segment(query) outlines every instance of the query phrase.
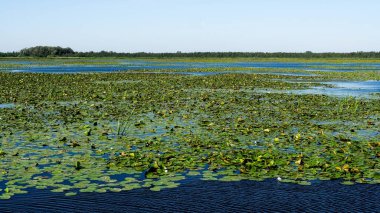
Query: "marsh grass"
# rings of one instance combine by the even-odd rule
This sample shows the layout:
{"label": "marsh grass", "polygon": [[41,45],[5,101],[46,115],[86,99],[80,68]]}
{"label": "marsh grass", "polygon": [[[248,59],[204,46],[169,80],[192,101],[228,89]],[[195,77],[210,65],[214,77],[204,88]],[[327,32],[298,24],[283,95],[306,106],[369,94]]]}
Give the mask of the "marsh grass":
{"label": "marsh grass", "polygon": [[115,134],[119,137],[125,136],[127,134],[127,130],[131,127],[132,123],[130,119],[131,119],[136,108],[134,107],[128,115],[126,119],[120,120],[118,120],[117,129],[117,133]]}
{"label": "marsh grass", "polygon": [[354,97],[350,96],[349,97],[341,98],[338,104],[337,111],[337,113],[347,112],[355,114],[358,111],[360,103],[360,100]]}

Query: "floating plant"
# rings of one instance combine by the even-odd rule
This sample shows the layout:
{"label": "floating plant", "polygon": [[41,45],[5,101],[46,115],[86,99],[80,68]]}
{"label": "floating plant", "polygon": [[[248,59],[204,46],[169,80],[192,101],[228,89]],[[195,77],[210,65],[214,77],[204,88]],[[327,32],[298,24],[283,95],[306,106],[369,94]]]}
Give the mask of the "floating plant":
{"label": "floating plant", "polygon": [[[359,72],[327,72],[309,71],[312,75],[284,75],[291,73],[304,73],[304,69],[290,68],[245,68],[232,66],[226,67],[159,69],[152,73],[146,71],[80,74],[18,73],[0,72],[0,103],[14,103],[10,106],[0,105],[0,199],[10,199],[14,194],[26,193],[29,188],[46,189],[72,196],[81,193],[97,193],[126,191],[146,187],[153,191],[159,191],[178,186],[191,178],[219,181],[261,180],[272,178],[280,181],[310,186],[314,180],[325,180],[340,179],[343,184],[371,183],[376,184],[380,182],[380,101],[375,98],[338,97],[321,94],[287,94],[270,92],[276,90],[280,91],[301,90],[316,86],[330,87],[320,82],[340,80],[380,80],[378,71],[363,69]],[[58,64],[90,65],[92,60],[57,61],[33,61],[34,67]],[[223,75],[181,75],[181,72],[224,72]],[[95,61],[94,65],[105,65],[125,62],[115,61]],[[324,68],[334,69],[334,64]],[[310,83],[298,83],[303,80]]]}

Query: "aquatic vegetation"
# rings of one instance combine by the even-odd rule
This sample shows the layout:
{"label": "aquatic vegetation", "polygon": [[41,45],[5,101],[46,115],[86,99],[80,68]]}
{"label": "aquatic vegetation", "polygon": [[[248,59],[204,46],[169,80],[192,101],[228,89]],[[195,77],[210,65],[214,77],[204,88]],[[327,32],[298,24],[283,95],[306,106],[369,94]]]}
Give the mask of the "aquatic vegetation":
{"label": "aquatic vegetation", "polygon": [[[130,113],[128,117],[127,116],[126,120],[122,121],[118,121],[117,128],[117,135],[119,136],[123,136],[127,133],[126,132],[130,126],[132,124],[129,121],[132,116],[135,109],[136,108],[133,108]],[[144,123],[140,121],[140,123],[135,125],[140,125]]]}
{"label": "aquatic vegetation", "polygon": [[[67,196],[93,192],[103,193],[108,191],[117,192],[146,187],[155,192],[178,186],[190,178],[219,181],[260,180],[272,178],[285,182],[309,185],[316,179],[322,180],[341,179],[343,184],[364,183],[378,184],[380,180],[380,107],[378,99],[345,97],[341,98],[327,95],[264,93],[260,91],[305,89],[315,85],[329,87],[318,82],[340,78],[371,78],[372,72],[360,75],[349,73],[332,74],[320,73],[316,76],[289,76],[272,73],[264,75],[253,73],[244,74],[232,73],[202,76],[174,75],[160,69],[157,73],[133,72],[70,74],[25,73],[0,73],[0,103],[13,103],[11,107],[0,107],[0,199],[9,199],[15,194],[26,193],[28,188],[47,189],[53,192],[64,192]],[[308,81],[310,83],[290,82],[295,79]],[[214,67],[206,72],[219,72]]]}

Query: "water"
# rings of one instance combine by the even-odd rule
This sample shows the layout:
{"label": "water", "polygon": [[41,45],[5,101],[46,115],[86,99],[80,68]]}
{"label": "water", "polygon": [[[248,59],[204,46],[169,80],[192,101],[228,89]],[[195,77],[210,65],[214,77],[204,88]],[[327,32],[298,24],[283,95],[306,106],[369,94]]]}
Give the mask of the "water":
{"label": "water", "polygon": [[327,85],[335,86],[333,88],[325,87],[313,87],[308,89],[302,90],[297,90],[289,91],[290,93],[305,94],[321,94],[333,96],[344,97],[349,97],[347,96],[356,97],[368,97],[372,95],[370,94],[380,93],[380,81],[334,81],[330,82],[320,82]]}
{"label": "water", "polygon": [[[38,62],[40,63],[29,61],[16,61],[14,62],[10,61],[9,64],[27,65],[16,68],[6,68],[2,70],[13,72],[23,72],[46,73],[70,73],[93,72],[113,72],[118,71],[141,70],[173,69],[210,68],[253,68],[288,69],[294,69],[308,71],[334,71],[341,72],[364,71],[380,71],[380,64],[372,63],[353,63],[347,64],[325,63],[299,63],[291,62],[293,63],[281,62],[217,62],[219,63],[211,62],[158,62],[135,60],[115,60],[109,61],[103,60],[102,62],[108,62],[110,65],[90,65],[92,66],[84,65],[69,65],[65,64],[59,65],[54,65],[54,61],[50,62]],[[56,61],[55,64],[63,62]],[[6,63],[3,60],[2,63]]]}
{"label": "water", "polygon": [[308,73],[294,72],[271,72],[273,71],[268,72],[250,71],[233,71],[229,73],[236,73],[245,74],[249,73],[256,74],[273,75],[288,76],[305,77],[309,77],[316,76],[318,75]]}
{"label": "water", "polygon": [[[224,71],[222,72],[144,72],[144,74],[166,74],[181,75],[198,76],[211,76],[213,75],[228,74],[233,72],[228,72]],[[142,72],[130,72],[129,73],[139,74]]]}
{"label": "water", "polygon": [[16,60],[0,60],[0,64],[4,64],[19,65],[27,65],[34,64],[34,62],[32,61]]}
{"label": "water", "polygon": [[9,70],[7,71],[14,72],[37,73],[77,73],[96,72],[113,72],[134,69],[131,67],[127,67],[123,68],[122,66],[32,66],[30,67],[25,67],[14,69]]}
{"label": "water", "polygon": [[11,103],[3,103],[5,104],[0,104],[0,109],[9,108],[14,108],[15,106],[15,104]]}
{"label": "water", "polygon": [[262,182],[248,181],[231,182],[203,181],[194,179],[176,188],[153,192],[146,188],[138,189],[116,193],[81,193],[72,197],[67,197],[62,193],[52,193],[47,190],[31,190],[29,194],[15,196],[9,200],[0,200],[0,212],[53,212],[123,212],[380,212],[380,203],[378,199],[380,195],[380,185],[358,184],[351,186],[342,185],[337,181],[317,181],[310,186],[304,186],[293,184],[281,183],[275,180],[267,180]]}
{"label": "water", "polygon": [[[290,76],[294,76],[298,77],[307,76],[318,76],[313,74],[307,73],[287,72],[267,72],[247,71],[230,71],[210,72],[193,72],[187,71],[189,72],[144,72],[144,74],[174,74],[181,75],[200,76],[208,76],[226,74],[256,74],[271,75]],[[131,73],[135,73],[139,74],[141,72],[128,72]]]}
{"label": "water", "polygon": [[339,88],[343,88],[355,90],[362,90],[370,92],[380,92],[380,81],[334,81],[332,82],[325,82],[325,84],[329,84]]}
{"label": "water", "polygon": [[[307,89],[300,90],[278,91],[268,91],[271,92],[283,92],[301,94],[314,94],[334,96],[341,97],[350,97],[348,96],[357,97],[373,97],[372,94],[380,94],[380,81],[376,81],[372,80],[368,81],[331,81],[327,82],[315,81],[309,81],[302,79],[294,79],[290,80],[288,79],[284,82],[293,83],[320,83],[326,85],[324,86],[311,87]],[[326,86],[330,86],[331,87],[326,87]]]}
{"label": "water", "polygon": [[306,71],[314,71],[331,72],[346,72],[363,71],[379,71],[379,69],[377,68],[369,69],[371,68],[340,68],[330,69],[326,68],[326,69],[321,68],[319,69],[303,69]]}
{"label": "water", "polygon": [[[108,211],[123,212],[160,212],[164,211],[179,212],[189,211],[200,212],[271,212],[298,212],[302,211],[313,212],[326,212],[330,211],[341,212],[380,212],[380,206],[378,199],[380,192],[380,185],[362,185],[346,186],[340,185],[338,181],[314,182],[312,186],[303,186],[292,184],[280,183],[274,180],[267,180],[263,182],[246,181],[234,182],[213,182],[191,179],[175,189],[165,189],[159,192],[153,192],[146,188],[118,193],[81,193],[73,197],[67,197],[60,193],[53,193],[47,190],[30,189],[29,193],[25,195],[17,195],[8,200],[0,200],[0,212],[23,212],[27,211],[36,212],[46,211],[65,212],[77,211],[84,212],[104,212]],[[252,68],[301,69],[306,71],[312,69],[323,69],[331,71],[331,66],[335,66],[334,71],[367,70],[379,70],[380,64],[332,64],[310,63],[276,63],[266,62],[258,63],[254,62],[234,63],[189,63],[185,62],[171,63],[132,61],[126,61],[119,64],[113,65],[82,66],[78,65],[44,66],[31,65],[23,68],[9,69],[13,72],[66,73],[91,72],[114,72],[126,70],[184,69],[189,68],[227,68],[231,67]],[[335,88],[317,87],[299,91],[300,94],[323,94],[341,96],[355,96],[360,97],[380,92],[380,81],[347,81],[343,82],[320,82]],[[176,74],[202,76],[206,76],[227,73],[236,73],[232,71],[230,72],[164,72],[168,74]],[[236,71],[240,73],[252,73],[265,74],[309,76],[308,73],[271,72],[266,73],[251,71]],[[15,104],[0,104],[0,108],[13,108]],[[151,136],[143,134],[139,137]],[[159,129],[159,135],[164,131]]]}

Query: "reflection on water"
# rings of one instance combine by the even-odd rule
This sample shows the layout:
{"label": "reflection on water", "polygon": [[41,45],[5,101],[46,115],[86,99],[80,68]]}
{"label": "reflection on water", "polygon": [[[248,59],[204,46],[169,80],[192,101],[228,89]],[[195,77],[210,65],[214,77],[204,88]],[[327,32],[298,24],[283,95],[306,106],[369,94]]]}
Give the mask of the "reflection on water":
{"label": "reflection on water", "polygon": [[369,90],[373,92],[380,92],[380,81],[334,81],[332,82],[325,82],[325,84],[329,84],[339,88],[344,88],[356,90]]}
{"label": "reflection on water", "polygon": [[336,81],[324,82],[312,81],[312,82],[301,79],[296,79],[294,80],[285,80],[285,82],[292,83],[321,83],[327,86],[321,86],[311,87],[307,89],[298,90],[278,91],[274,90],[264,91],[262,92],[282,92],[300,94],[312,94],[327,95],[341,97],[350,97],[348,96],[357,97],[373,97],[372,94],[380,94],[380,81]]}
{"label": "reflection on water", "polygon": [[304,90],[290,91],[291,92],[299,94],[321,94],[334,96],[345,97],[349,96],[356,97],[369,97],[371,94],[380,92],[380,81],[362,81],[340,82],[334,81],[336,82],[321,82],[324,84],[334,86],[333,88],[321,87],[313,87],[309,89]]}

